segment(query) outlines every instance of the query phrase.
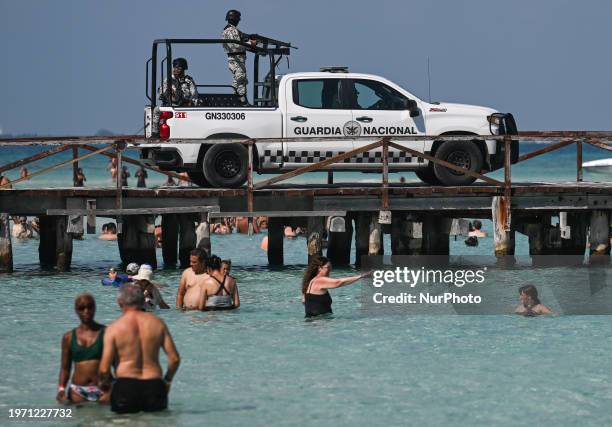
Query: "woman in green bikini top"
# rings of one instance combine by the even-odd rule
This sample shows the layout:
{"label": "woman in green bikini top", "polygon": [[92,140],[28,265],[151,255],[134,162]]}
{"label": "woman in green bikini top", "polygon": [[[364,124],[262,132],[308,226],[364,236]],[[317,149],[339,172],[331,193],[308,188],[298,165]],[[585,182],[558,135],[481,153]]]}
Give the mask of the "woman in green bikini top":
{"label": "woman in green bikini top", "polygon": [[[91,294],[79,294],[75,300],[75,310],[81,322],[78,327],[65,333],[62,340],[62,351],[57,400],[62,403],[72,402],[77,403],[88,401],[96,401],[102,403],[108,402],[110,396],[98,389],[98,370],[103,348],[105,326],[94,321],[95,311],[95,300]],[[74,370],[71,380],[70,373],[74,362]],[[70,386],[67,385],[70,379]]]}

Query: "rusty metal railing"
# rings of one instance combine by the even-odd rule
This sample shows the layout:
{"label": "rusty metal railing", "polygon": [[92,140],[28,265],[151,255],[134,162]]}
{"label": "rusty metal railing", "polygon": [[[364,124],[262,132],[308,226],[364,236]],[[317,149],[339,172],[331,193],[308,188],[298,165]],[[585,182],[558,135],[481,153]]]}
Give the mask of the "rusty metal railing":
{"label": "rusty metal railing", "polygon": [[[502,135],[498,136],[484,135],[454,136],[408,136],[396,137],[386,136],[363,146],[306,166],[279,175],[257,183],[253,181],[255,161],[253,147],[257,142],[273,142],[292,143],[306,141],[324,141],[330,138],[268,138],[241,140],[232,139],[215,140],[214,143],[239,143],[247,146],[248,154],[248,165],[246,190],[248,212],[253,213],[255,191],[309,172],[321,171],[329,166],[366,152],[382,148],[382,173],[381,186],[378,192],[381,197],[381,211],[389,210],[389,164],[388,155],[390,147],[441,166],[483,181],[492,186],[497,187],[504,198],[508,230],[510,222],[512,189],[511,168],[511,144],[514,138],[524,142],[532,140],[543,141],[561,141],[522,155],[518,159],[517,164],[576,143],[576,180],[580,183],[583,179],[582,163],[584,143],[605,150],[612,151],[612,132],[586,131],[528,131],[513,135]],[[201,139],[184,139],[167,141],[147,139],[139,135],[123,135],[110,137],[60,137],[0,139],[0,146],[47,145],[60,145],[43,152],[0,166],[0,173],[61,153],[71,148],[73,152],[72,159],[43,169],[24,177],[0,186],[1,189],[73,163],[73,180],[75,184],[78,161],[100,154],[112,158],[116,158],[118,165],[116,207],[120,209],[122,205],[122,188],[120,184],[121,162],[138,165],[153,171],[185,181],[190,181],[187,177],[144,164],[137,160],[124,156],[123,152],[127,144],[132,144],[137,147],[151,143],[178,143],[203,144]],[[441,141],[454,141],[493,140],[502,141],[504,146],[504,180],[500,181],[489,177],[484,173],[472,171],[402,145],[401,142],[432,140]],[[371,137],[352,138],[344,137],[338,139],[371,141]],[[78,148],[90,151],[87,155],[78,156]],[[109,144],[99,149],[91,144]]]}

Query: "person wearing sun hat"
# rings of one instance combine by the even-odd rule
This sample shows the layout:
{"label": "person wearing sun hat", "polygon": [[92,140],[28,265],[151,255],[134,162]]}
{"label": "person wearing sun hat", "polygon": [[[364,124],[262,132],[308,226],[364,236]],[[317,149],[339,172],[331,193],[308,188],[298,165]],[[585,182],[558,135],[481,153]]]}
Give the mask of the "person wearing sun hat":
{"label": "person wearing sun hat", "polygon": [[139,264],[132,262],[133,263],[129,263],[126,268],[126,272],[128,276],[132,277],[138,274],[139,268]]}
{"label": "person wearing sun hat", "polygon": [[152,282],[153,276],[153,270],[151,266],[147,264],[142,264],[139,268],[137,274],[131,278],[136,285],[140,286],[144,293],[145,299],[144,309],[153,309],[157,308],[166,309],[170,308],[166,302],[163,299],[157,285]]}

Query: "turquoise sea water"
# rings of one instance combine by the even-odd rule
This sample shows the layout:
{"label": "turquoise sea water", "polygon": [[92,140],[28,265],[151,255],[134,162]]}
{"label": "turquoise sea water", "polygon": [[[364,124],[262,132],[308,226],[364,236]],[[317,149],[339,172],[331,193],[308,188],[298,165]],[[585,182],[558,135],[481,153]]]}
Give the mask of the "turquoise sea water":
{"label": "turquoise sea water", "polygon": [[[611,316],[561,316],[545,318],[526,318],[505,314],[482,316],[397,316],[364,314],[360,306],[361,283],[334,291],[334,318],[305,321],[299,295],[300,280],[306,261],[305,239],[285,240],[285,268],[268,269],[265,252],[259,249],[261,236],[213,236],[212,251],[233,260],[243,306],[237,312],[181,313],[173,309],[158,313],[169,326],[183,360],[170,394],[170,411],[158,415],[113,416],[108,408],[90,405],[75,409],[72,421],[54,420],[57,425],[105,425],[112,424],[159,425],[267,425],[392,426],[416,425],[497,426],[516,425],[595,426],[612,424],[612,392],[609,387],[612,370]],[[0,347],[3,351],[0,366],[0,425],[7,425],[8,407],[53,407],[59,368],[61,334],[79,324],[72,305],[76,293],[90,291],[98,302],[97,320],[108,324],[120,314],[116,301],[116,290],[99,285],[108,267],[119,263],[116,242],[104,242],[87,235],[84,241],[74,241],[73,271],[59,274],[41,271],[37,265],[37,241],[14,242],[15,274],[0,275]],[[573,151],[563,151],[514,174],[522,179],[568,181],[575,176]],[[543,285],[542,299],[557,309],[551,287],[563,285],[573,268],[552,269],[542,283],[528,269],[509,273],[508,281],[514,289],[529,281]],[[167,286],[161,292],[172,306],[180,274],[179,270],[158,270],[154,280]],[[492,254],[491,238],[484,238],[477,249],[467,248],[461,240],[451,241],[451,254]],[[103,185],[108,179],[102,162],[84,166],[91,184]],[[517,253],[527,254],[527,239],[518,234]],[[57,176],[57,185],[69,185],[70,173]],[[605,155],[589,150],[584,161]],[[335,270],[334,275],[352,274],[352,270]],[[508,314],[518,301],[508,299]],[[361,178],[376,179],[375,175],[355,175]],[[490,233],[490,222],[485,222],[485,229]],[[11,160],[2,153],[3,163]]]}

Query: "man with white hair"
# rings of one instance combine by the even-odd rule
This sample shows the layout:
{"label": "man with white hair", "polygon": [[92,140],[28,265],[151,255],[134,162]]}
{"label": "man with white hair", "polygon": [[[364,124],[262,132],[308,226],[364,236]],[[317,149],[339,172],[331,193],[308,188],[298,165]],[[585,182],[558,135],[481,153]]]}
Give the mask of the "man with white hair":
{"label": "man with white hair", "polygon": [[[144,296],[142,289],[138,286],[126,284],[120,290],[118,301],[122,311],[122,316],[107,327],[104,338],[104,347],[99,369],[100,390],[109,390],[111,386],[110,366],[115,364],[116,378],[112,386],[111,397],[111,410],[117,413],[125,413],[161,411],[167,408],[168,398],[171,382],[180,364],[180,358],[170,333],[165,323],[153,314],[142,311]],[[162,370],[159,360],[160,347],[167,354],[168,367],[164,376]]]}
{"label": "man with white hair", "polygon": [[137,273],[132,279],[136,285],[140,286],[143,292],[145,299],[143,309],[155,309],[157,308],[166,309],[170,308],[163,298],[156,284],[152,282],[153,276],[153,270],[151,266],[147,264],[142,264],[139,268]]}

